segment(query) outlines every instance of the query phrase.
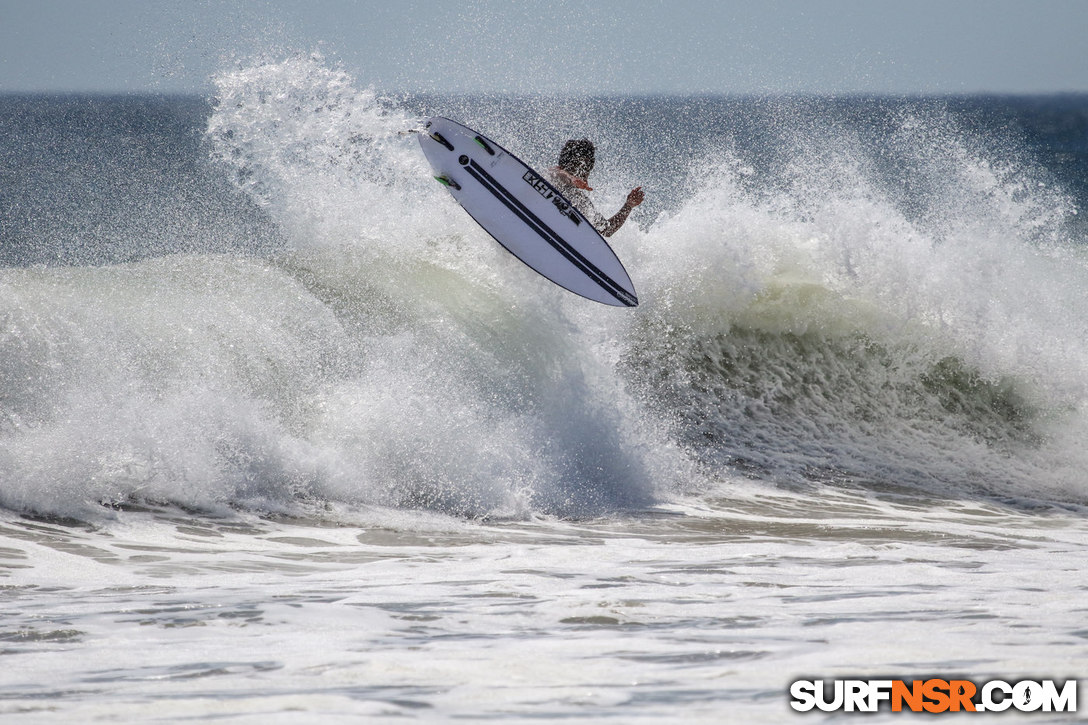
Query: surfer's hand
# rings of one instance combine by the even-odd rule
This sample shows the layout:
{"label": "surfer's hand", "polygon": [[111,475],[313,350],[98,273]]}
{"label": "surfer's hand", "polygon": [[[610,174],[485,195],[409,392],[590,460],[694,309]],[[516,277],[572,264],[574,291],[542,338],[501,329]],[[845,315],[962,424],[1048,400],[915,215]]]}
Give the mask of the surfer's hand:
{"label": "surfer's hand", "polygon": [[600,229],[602,236],[609,237],[623,225],[633,209],[642,203],[645,198],[640,186],[636,188],[629,192],[626,202],[616,215],[609,219],[604,227]]}

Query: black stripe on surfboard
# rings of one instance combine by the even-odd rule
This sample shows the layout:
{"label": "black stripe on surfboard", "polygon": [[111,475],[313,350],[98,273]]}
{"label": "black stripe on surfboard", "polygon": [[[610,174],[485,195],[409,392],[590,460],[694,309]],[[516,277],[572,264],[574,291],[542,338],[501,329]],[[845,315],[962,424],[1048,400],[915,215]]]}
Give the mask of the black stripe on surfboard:
{"label": "black stripe on surfboard", "polygon": [[500,201],[556,250],[603,289],[626,306],[637,306],[637,299],[629,293],[564,240],[552,229],[521,202],[474,160],[470,160],[466,170]]}
{"label": "black stripe on surfboard", "polygon": [[575,249],[529,209],[475,161],[471,160],[467,170],[501,201],[531,227],[551,245],[580,270],[596,282],[606,291],[620,301],[629,306],[637,306],[637,301],[629,293]]}

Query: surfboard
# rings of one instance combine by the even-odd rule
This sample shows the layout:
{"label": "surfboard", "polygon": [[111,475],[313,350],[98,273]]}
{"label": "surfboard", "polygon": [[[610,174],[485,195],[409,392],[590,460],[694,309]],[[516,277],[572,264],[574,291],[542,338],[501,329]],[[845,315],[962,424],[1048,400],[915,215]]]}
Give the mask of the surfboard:
{"label": "surfboard", "polygon": [[434,117],[426,120],[419,138],[422,149],[436,176],[468,214],[505,249],[541,275],[571,292],[607,305],[633,307],[639,303],[630,278],[616,254],[593,226],[546,178],[489,138],[461,124],[443,117]]}

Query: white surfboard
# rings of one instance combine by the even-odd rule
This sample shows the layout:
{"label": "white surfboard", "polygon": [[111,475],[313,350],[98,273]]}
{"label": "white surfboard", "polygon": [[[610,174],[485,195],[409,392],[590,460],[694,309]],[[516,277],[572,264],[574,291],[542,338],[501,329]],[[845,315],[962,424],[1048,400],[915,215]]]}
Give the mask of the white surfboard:
{"label": "white surfboard", "polygon": [[458,123],[441,117],[427,119],[419,142],[438,179],[469,214],[508,251],[543,276],[570,291],[592,300],[614,306],[635,306],[639,303],[630,277],[613,251],[594,227],[547,179],[490,139]]}

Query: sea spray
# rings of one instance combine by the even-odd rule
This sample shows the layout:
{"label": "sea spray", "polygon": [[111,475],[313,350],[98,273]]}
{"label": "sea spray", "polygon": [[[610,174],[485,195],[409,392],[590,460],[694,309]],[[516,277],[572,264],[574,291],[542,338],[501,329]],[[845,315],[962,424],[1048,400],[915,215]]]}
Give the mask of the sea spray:
{"label": "sea spray", "polygon": [[1067,430],[1083,430],[1084,316],[1069,321],[1068,310],[1084,307],[1085,266],[1061,261],[1083,258],[1083,247],[1066,236],[1070,199],[1044,185],[1036,198],[1025,191],[1021,177],[1039,170],[1000,174],[935,119],[924,137],[917,132],[918,118],[907,118],[892,133],[911,137],[897,149],[930,174],[914,184],[956,187],[958,199],[912,206],[886,191],[886,183],[850,133],[807,130],[782,142],[793,145],[798,155],[764,183],[752,180],[751,166],[738,156],[694,167],[694,190],[675,212],[663,216],[640,240],[639,257],[646,302],[629,351],[628,374],[659,405],[681,418],[676,431],[710,467],[740,467],[759,477],[796,481],[841,479],[916,486],[943,492],[1084,498],[1083,482],[1073,471],[1083,462],[1079,446],[1067,447]]}
{"label": "sea spray", "polygon": [[[465,517],[588,516],[640,508],[742,473],[775,485],[852,484],[1004,499],[1083,500],[1085,409],[1084,246],[1071,230],[1072,198],[1019,151],[957,128],[955,117],[926,107],[888,114],[882,106],[758,99],[590,99],[390,99],[313,56],[239,66],[222,74],[204,134],[208,167],[232,179],[276,229],[275,250],[163,255],[159,239],[145,260],[117,266],[7,269],[0,284],[3,405],[0,456],[2,505],[20,511],[91,517],[102,507],[166,502],[199,509],[289,512],[317,504],[422,508]],[[512,150],[541,164],[568,135],[592,134],[602,148],[598,205],[621,198],[628,181],[645,185],[652,200],[610,241],[631,273],[644,304],[634,311],[603,310],[548,284],[504,252],[433,183],[410,130],[420,116],[449,109],[477,115]],[[852,124],[867,112],[883,119],[859,131]],[[193,222],[214,229],[214,216]]]}
{"label": "sea spray", "polygon": [[308,59],[225,76],[217,110],[208,123],[218,160],[231,164],[242,187],[280,227],[285,248],[267,256],[173,255],[115,267],[11,271],[4,282],[9,405],[1,463],[6,478],[5,507],[73,516],[93,515],[94,506],[165,502],[193,508],[283,511],[312,500],[427,509],[463,516],[590,515],[650,504],[663,472],[639,414],[597,350],[601,342],[571,326],[555,290],[541,292],[546,308],[515,292],[518,283],[495,272],[493,260],[511,261],[432,185],[423,185],[415,139],[398,135],[404,119],[390,121],[372,93],[352,91],[345,78]]}

